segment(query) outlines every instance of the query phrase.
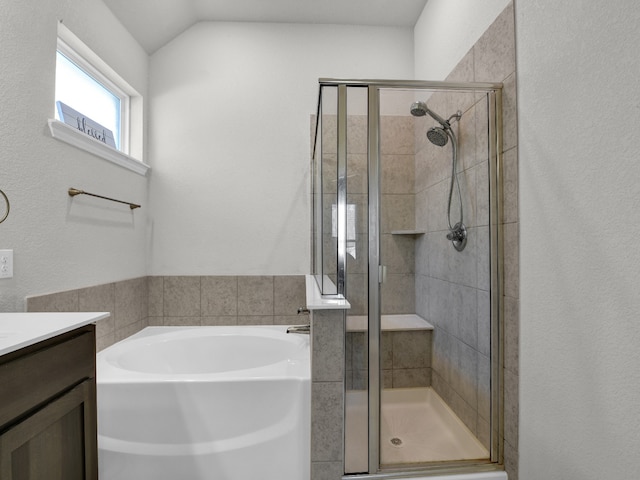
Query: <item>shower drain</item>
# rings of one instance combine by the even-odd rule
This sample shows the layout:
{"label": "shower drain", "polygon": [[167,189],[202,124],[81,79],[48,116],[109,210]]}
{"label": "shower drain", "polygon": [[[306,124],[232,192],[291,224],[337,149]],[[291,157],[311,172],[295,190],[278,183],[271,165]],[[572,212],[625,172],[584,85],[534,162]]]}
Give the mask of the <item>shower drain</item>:
{"label": "shower drain", "polygon": [[402,442],[403,443],[401,439],[397,437],[395,437],[390,439],[390,443],[395,446],[397,447],[402,446]]}

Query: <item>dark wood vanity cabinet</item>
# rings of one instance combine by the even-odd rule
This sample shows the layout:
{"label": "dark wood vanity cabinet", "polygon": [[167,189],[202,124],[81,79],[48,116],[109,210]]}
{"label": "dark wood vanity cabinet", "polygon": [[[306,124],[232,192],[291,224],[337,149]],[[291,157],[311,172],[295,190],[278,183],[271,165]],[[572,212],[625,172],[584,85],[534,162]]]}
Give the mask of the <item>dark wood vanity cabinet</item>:
{"label": "dark wood vanity cabinet", "polygon": [[0,480],[97,480],[96,386],[95,381],[95,325],[88,325],[67,333],[8,354],[0,357]]}

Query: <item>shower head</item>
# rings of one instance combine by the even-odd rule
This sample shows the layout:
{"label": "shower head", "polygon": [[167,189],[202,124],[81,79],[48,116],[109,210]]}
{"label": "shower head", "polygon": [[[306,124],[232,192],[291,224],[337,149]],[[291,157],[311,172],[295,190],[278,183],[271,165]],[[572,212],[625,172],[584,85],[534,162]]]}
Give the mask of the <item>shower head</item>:
{"label": "shower head", "polygon": [[413,116],[420,117],[426,115],[427,111],[427,107],[425,103],[421,101],[417,101],[412,104],[410,108],[410,112]]}
{"label": "shower head", "polygon": [[410,113],[414,116],[419,117],[424,116],[428,114],[435,120],[442,125],[445,129],[450,127],[449,122],[441,117],[437,114],[428,108],[425,102],[420,101],[416,101],[411,105],[410,109]]}
{"label": "shower head", "polygon": [[427,131],[426,135],[429,141],[434,145],[442,147],[446,145],[448,141],[449,136],[447,132],[444,128],[436,127],[432,127]]}

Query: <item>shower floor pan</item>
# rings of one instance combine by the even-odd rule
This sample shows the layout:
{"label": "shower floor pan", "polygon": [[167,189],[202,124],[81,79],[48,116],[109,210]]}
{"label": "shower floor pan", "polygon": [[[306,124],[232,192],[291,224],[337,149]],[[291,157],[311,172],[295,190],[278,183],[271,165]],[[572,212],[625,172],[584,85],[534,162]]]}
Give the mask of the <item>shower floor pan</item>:
{"label": "shower floor pan", "polygon": [[[453,412],[431,387],[423,388],[389,389],[382,391],[381,428],[381,463],[387,465],[395,464],[422,463],[457,460],[489,459],[489,452]],[[366,471],[368,467],[367,414],[367,391],[348,391],[346,397],[346,413],[345,438],[346,444],[345,467],[347,472],[353,473]]]}

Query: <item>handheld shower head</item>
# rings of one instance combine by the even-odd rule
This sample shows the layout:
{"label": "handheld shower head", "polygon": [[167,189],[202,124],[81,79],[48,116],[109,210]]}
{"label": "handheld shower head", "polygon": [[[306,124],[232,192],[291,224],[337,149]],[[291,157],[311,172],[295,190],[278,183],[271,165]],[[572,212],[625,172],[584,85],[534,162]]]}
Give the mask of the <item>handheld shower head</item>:
{"label": "handheld shower head", "polygon": [[[459,110],[446,120],[441,117],[437,114],[429,109],[425,102],[421,101],[415,101],[410,108],[410,112],[413,116],[420,117],[428,115],[438,122],[440,126],[429,128],[426,134],[429,141],[436,146],[443,147],[447,144],[450,137],[452,144],[452,158],[451,167],[452,171],[449,189],[447,216],[449,227],[449,233],[446,238],[452,242],[454,247],[458,252],[464,250],[466,243],[467,231],[463,222],[462,196],[457,174],[457,141],[456,136],[450,122],[455,122],[460,120],[463,113]],[[457,186],[460,214],[460,220],[453,226],[451,220],[452,198],[454,186]]]}
{"label": "handheld shower head", "polygon": [[425,103],[421,101],[417,101],[412,104],[410,108],[410,112],[413,116],[420,117],[426,115],[427,109],[427,107]]}
{"label": "handheld shower head", "polygon": [[437,114],[428,108],[425,102],[421,101],[416,101],[411,105],[410,109],[410,113],[414,116],[419,117],[424,116],[428,114],[435,120],[442,125],[442,127],[446,129],[450,127],[449,122],[441,117]]}

